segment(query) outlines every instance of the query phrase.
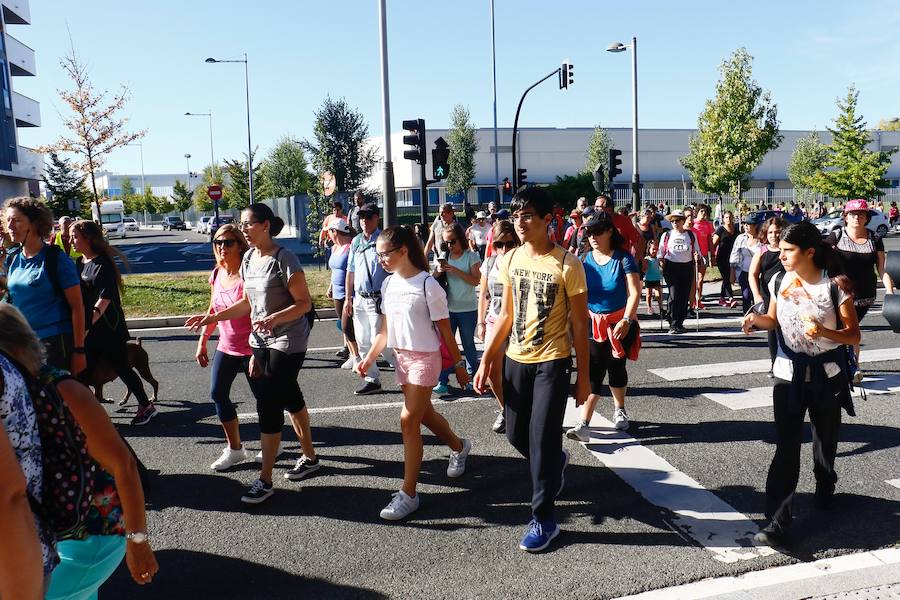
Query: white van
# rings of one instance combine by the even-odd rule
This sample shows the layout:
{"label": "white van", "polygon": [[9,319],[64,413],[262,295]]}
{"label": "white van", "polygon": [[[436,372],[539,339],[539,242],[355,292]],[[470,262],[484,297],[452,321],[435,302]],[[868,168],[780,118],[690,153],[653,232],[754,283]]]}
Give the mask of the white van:
{"label": "white van", "polygon": [[105,234],[110,238],[117,237],[122,238],[126,238],[126,231],[124,219],[124,206],[123,201],[117,200],[105,200],[100,205],[100,209],[101,225]]}

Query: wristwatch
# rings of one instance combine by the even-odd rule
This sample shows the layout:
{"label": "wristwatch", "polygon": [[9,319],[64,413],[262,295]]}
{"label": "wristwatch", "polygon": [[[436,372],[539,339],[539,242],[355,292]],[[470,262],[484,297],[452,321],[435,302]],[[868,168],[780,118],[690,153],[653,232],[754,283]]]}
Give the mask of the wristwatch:
{"label": "wristwatch", "polygon": [[465,368],[465,361],[464,359],[460,359],[459,361],[454,364],[454,368]]}
{"label": "wristwatch", "polygon": [[149,535],[143,531],[127,532],[126,535],[126,540],[130,541],[136,544],[143,544],[149,542]]}

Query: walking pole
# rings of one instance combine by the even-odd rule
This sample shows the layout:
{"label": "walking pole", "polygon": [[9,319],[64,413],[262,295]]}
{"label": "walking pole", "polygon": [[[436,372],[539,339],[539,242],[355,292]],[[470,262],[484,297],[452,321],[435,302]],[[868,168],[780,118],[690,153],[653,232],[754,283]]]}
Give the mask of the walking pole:
{"label": "walking pole", "polygon": [[700,316],[702,293],[701,284],[699,280],[699,271],[698,258],[695,252],[694,257],[694,279],[697,290],[695,301],[696,303],[695,311],[696,317],[696,327],[698,334],[700,330]]}

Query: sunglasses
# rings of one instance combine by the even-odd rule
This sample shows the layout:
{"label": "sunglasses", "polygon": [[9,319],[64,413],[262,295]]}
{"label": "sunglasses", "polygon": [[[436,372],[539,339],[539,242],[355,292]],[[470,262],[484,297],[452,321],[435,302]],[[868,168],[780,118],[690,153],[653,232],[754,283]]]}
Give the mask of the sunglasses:
{"label": "sunglasses", "polygon": [[455,238],[453,238],[445,241],[449,245],[454,245],[459,242],[459,240]]}
{"label": "sunglasses", "polygon": [[238,243],[235,239],[217,239],[212,242],[216,246],[230,248]]}
{"label": "sunglasses", "polygon": [[492,246],[496,249],[502,249],[507,250],[515,248],[517,246],[516,242],[512,241],[495,241]]}

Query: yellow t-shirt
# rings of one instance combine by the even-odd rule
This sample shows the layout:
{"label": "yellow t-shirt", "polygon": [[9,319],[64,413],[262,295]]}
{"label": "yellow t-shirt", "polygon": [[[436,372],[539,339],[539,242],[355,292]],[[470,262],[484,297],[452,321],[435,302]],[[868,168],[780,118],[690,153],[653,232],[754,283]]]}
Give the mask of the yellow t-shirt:
{"label": "yellow t-shirt", "polygon": [[587,289],[584,269],[580,260],[557,245],[549,253],[537,258],[529,258],[522,248],[506,253],[500,266],[498,282],[511,287],[513,324],[506,355],[515,361],[528,364],[568,358],[571,354],[569,303],[564,295],[570,297],[585,293]]}

